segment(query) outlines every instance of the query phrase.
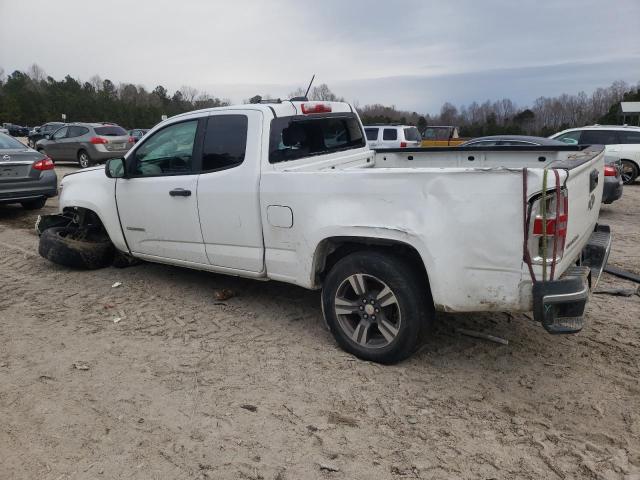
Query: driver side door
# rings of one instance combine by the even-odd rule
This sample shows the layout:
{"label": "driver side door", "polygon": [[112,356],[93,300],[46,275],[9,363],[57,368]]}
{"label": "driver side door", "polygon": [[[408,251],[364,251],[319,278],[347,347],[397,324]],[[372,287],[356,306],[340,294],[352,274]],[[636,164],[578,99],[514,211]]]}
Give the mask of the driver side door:
{"label": "driver side door", "polygon": [[151,260],[158,259],[171,260],[175,263],[208,264],[198,215],[197,192],[199,158],[201,154],[202,120],[192,118],[168,125],[138,143],[126,160],[128,178],[118,178],[116,184],[116,201],[123,231],[129,247],[132,252]]}

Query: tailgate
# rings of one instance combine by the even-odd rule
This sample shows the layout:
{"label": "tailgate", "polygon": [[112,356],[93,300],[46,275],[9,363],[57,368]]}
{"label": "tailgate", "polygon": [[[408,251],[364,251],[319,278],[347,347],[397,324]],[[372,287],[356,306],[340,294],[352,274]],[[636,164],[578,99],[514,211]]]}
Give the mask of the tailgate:
{"label": "tailgate", "polygon": [[590,238],[598,220],[604,185],[604,146],[592,146],[580,152],[573,153],[565,160],[551,165],[552,168],[560,168],[567,171],[566,187],[568,194],[568,219],[565,251],[559,267],[560,274],[573,264]]}

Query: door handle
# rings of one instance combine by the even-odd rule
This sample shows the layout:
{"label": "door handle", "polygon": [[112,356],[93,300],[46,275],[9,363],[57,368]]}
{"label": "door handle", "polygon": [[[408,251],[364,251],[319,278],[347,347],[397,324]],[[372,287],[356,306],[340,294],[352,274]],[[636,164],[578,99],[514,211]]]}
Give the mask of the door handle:
{"label": "door handle", "polygon": [[169,192],[170,196],[180,196],[187,197],[191,195],[191,191],[181,188],[177,188],[175,189],[174,189]]}

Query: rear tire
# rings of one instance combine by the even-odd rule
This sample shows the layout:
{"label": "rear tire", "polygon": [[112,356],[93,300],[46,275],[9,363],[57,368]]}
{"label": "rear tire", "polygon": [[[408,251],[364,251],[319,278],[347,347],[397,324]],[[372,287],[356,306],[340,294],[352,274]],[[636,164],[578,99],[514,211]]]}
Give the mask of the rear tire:
{"label": "rear tire", "polygon": [[629,160],[621,160],[622,166],[622,174],[623,182],[625,185],[633,183],[637,178],[640,173],[638,166],[633,162]]}
{"label": "rear tire", "polygon": [[418,349],[434,316],[433,307],[427,282],[418,275],[415,268],[403,257],[377,252],[357,252],[340,259],[330,271],[324,282],[322,293],[322,305],[325,318],[331,332],[342,349],[362,359],[385,364],[396,363],[408,357]]}
{"label": "rear tire", "polygon": [[106,235],[96,235],[86,240],[75,240],[69,235],[74,232],[66,227],[53,227],[44,231],[40,237],[39,250],[39,254],[43,257],[57,264],[78,269],[96,269],[108,266],[112,262],[114,250],[111,242]]}
{"label": "rear tire", "polygon": [[40,209],[44,207],[47,199],[45,197],[38,199],[29,201],[21,202],[21,204],[24,209],[31,210],[35,210]]}
{"label": "rear tire", "polygon": [[78,153],[77,157],[78,159],[78,163],[81,168],[87,168],[92,165],[92,161],[88,153],[84,150],[80,150]]}

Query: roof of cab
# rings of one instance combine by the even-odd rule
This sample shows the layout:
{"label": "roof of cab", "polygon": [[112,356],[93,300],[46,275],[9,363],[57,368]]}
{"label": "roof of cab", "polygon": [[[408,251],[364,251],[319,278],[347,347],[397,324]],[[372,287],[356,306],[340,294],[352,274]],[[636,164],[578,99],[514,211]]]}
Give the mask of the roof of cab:
{"label": "roof of cab", "polygon": [[259,110],[276,117],[284,117],[298,115],[302,115],[302,104],[322,104],[330,106],[332,113],[353,113],[354,111],[350,104],[344,102],[306,101],[295,101],[283,100],[279,102],[252,104],[243,104],[218,107],[204,109],[187,112],[170,117],[168,120],[179,118],[184,116],[203,115],[219,111],[238,110]]}

